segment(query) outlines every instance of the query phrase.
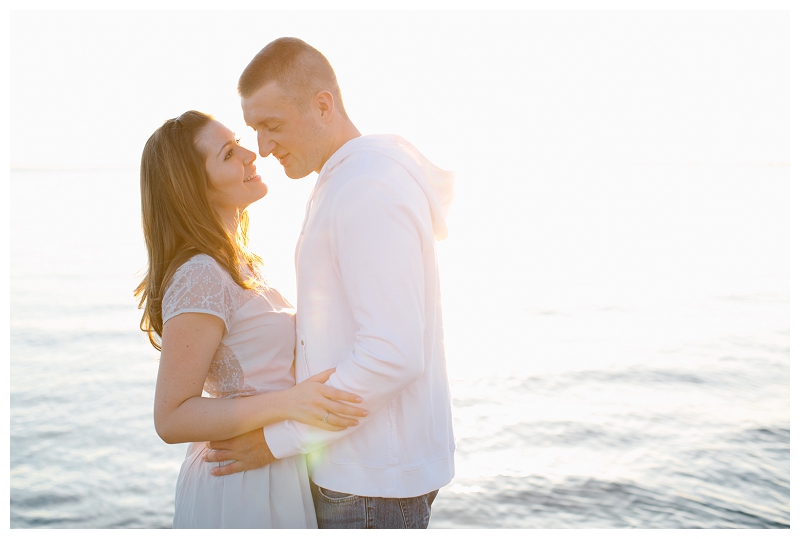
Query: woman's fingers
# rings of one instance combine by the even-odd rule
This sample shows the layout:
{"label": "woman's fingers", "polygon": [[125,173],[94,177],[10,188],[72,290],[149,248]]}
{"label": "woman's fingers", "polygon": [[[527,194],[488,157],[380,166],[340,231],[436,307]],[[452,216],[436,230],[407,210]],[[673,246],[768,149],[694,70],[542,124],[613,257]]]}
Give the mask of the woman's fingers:
{"label": "woman's fingers", "polygon": [[337,427],[341,427],[334,430],[343,430],[347,427],[356,426],[358,423],[358,421],[354,419],[343,417],[337,414],[333,413],[328,413],[325,424]]}
{"label": "woman's fingers", "polygon": [[322,395],[329,399],[322,405],[329,412],[335,413],[343,416],[364,417],[368,415],[367,411],[359,407],[354,406],[340,401],[361,402],[362,399],[356,395],[344,391],[339,389],[328,386],[322,386],[321,391]]}
{"label": "woman's fingers", "polygon": [[360,396],[329,386],[325,386],[321,388],[322,394],[329,399],[339,401],[343,401],[359,403],[363,401]]}
{"label": "woman's fingers", "polygon": [[329,401],[324,405],[328,412],[335,413],[344,416],[350,416],[356,418],[361,418],[367,416],[369,412],[360,408],[336,401]]}
{"label": "woman's fingers", "polygon": [[334,414],[329,413],[327,417],[325,422],[318,420],[315,425],[325,430],[334,431],[340,431],[345,430],[348,426],[352,426],[349,422],[341,420],[344,418],[340,418]]}
{"label": "woman's fingers", "polygon": [[306,381],[314,382],[322,384],[327,381],[330,376],[337,369],[333,368],[321,372],[313,376],[309,377]]}
{"label": "woman's fingers", "polygon": [[[309,378],[297,386],[299,403],[299,412],[295,419],[307,424],[331,431],[340,431],[358,424],[357,418],[362,418],[369,414],[361,408],[345,403],[348,402],[359,403],[363,400],[357,395],[324,384],[336,369],[329,369]],[[312,395],[316,395],[309,401],[304,401]]]}

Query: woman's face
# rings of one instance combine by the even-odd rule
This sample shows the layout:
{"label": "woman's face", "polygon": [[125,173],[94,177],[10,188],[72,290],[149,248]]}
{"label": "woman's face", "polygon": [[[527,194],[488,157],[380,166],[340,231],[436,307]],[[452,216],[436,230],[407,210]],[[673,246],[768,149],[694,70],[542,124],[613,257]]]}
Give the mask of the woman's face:
{"label": "woman's face", "polygon": [[199,133],[196,140],[197,146],[206,157],[205,165],[211,185],[208,196],[214,208],[226,219],[236,215],[252,203],[266,195],[268,189],[256,171],[255,163],[256,154],[240,146],[233,132],[217,121],[211,120]]}

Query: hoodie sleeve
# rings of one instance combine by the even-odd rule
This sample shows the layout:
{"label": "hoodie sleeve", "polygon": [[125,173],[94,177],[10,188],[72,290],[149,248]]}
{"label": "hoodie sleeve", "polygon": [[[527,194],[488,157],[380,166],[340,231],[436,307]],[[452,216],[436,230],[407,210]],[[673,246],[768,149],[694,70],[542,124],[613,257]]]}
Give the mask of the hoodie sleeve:
{"label": "hoodie sleeve", "polygon": [[359,421],[359,425],[337,433],[290,421],[264,427],[265,437],[275,457],[280,458],[313,451],[353,432],[364,425],[405,388],[421,376],[425,368],[423,345],[425,327],[424,242],[434,244],[428,200],[411,177],[398,179],[397,175],[408,174],[401,166],[388,168],[391,173],[378,176],[361,176],[350,179],[337,195],[331,233],[331,245],[334,262],[358,328],[354,345],[327,383],[335,387],[360,395],[363,399],[361,406],[370,411],[370,416]]}

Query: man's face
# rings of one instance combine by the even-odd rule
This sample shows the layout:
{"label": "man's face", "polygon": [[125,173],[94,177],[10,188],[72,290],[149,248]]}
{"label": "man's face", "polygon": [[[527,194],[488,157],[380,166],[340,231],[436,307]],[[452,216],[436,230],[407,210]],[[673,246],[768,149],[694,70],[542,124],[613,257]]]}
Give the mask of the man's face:
{"label": "man's face", "polygon": [[242,106],[245,123],[256,131],[260,155],[265,158],[272,154],[278,159],[288,177],[294,179],[302,178],[313,172],[319,172],[324,164],[323,136],[325,127],[312,107],[312,101],[300,102],[274,81],[263,86],[249,97],[242,99]]}

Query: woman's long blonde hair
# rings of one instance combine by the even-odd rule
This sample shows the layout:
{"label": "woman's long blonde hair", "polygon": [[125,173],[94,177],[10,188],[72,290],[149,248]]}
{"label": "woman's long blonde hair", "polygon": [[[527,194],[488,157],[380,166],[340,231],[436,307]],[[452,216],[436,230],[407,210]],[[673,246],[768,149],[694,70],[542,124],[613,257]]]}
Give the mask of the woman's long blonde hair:
{"label": "woman's long blonde hair", "polygon": [[192,256],[202,253],[214,258],[242,288],[250,289],[255,286],[253,279],[244,277],[241,271],[243,263],[253,270],[262,260],[247,249],[247,232],[249,220],[246,210],[240,213],[237,231],[232,235],[225,227],[222,220],[210,203],[208,192],[211,187],[205,166],[205,157],[195,144],[198,134],[213,118],[206,114],[192,110],[164,123],[146,142],[142,155],[140,177],[143,231],[148,254],[148,266],[145,276],[134,292],[139,301],[139,307],[144,309],[139,329],[148,334],[150,342],[157,350],[161,350],[160,339],[163,330],[162,299],[171,278],[177,269]]}

